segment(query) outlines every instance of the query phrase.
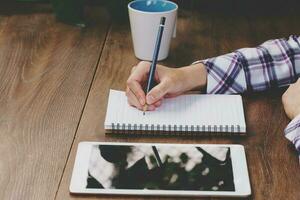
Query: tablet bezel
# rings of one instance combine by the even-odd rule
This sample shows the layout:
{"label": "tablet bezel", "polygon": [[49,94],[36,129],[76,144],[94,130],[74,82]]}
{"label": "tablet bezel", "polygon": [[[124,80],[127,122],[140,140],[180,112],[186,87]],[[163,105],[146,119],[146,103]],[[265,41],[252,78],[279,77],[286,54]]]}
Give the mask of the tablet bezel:
{"label": "tablet bezel", "polygon": [[[100,194],[123,195],[139,195],[172,196],[217,196],[215,197],[221,196],[244,197],[249,196],[251,193],[250,183],[249,178],[247,165],[244,147],[241,145],[213,144],[180,144],[158,143],[133,143],[101,142],[80,142],[78,146],[76,157],[73,170],[72,175],[70,186],[70,193],[85,194]],[[85,188],[86,180],[88,173],[88,167],[90,159],[91,150],[93,145],[102,145],[100,144],[115,145],[152,145],[193,146],[211,146],[226,147],[230,147],[231,151],[231,154],[235,191],[184,191],[162,190],[149,190],[145,189],[141,190],[131,189],[89,189]]]}

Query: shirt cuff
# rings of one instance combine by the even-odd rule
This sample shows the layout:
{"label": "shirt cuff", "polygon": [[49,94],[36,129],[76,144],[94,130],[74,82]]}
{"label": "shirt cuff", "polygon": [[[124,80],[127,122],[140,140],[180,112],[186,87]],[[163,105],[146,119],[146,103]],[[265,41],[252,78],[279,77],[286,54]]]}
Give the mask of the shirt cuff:
{"label": "shirt cuff", "polygon": [[205,65],[207,70],[207,93],[212,94],[229,94],[242,93],[247,90],[247,85],[244,70],[240,62],[240,55],[235,52],[228,54],[194,62],[193,64],[201,63]]}
{"label": "shirt cuff", "polygon": [[294,144],[296,149],[298,153],[299,159],[299,164],[300,162],[300,114],[290,122],[286,128],[284,132],[285,132],[285,137]]}

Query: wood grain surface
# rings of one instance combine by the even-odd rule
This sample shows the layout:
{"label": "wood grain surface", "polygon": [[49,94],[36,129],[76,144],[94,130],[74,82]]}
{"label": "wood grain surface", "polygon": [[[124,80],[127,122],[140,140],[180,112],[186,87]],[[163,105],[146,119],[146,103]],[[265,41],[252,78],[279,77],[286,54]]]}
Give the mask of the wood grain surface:
{"label": "wood grain surface", "polygon": [[[113,24],[109,32],[106,42],[87,102],[76,136],[58,193],[57,199],[175,199],[173,198],[146,197],[99,196],[70,195],[68,189],[78,143],[82,141],[104,141],[127,142],[153,142],[176,143],[232,143],[245,145],[249,166],[249,170],[253,194],[249,199],[291,199],[295,200],[299,198],[300,192],[297,186],[300,182],[298,159],[296,152],[283,135],[283,131],[288,122],[281,104],[281,95],[284,90],[272,91],[256,94],[247,94],[243,96],[248,129],[246,137],[200,137],[196,138],[176,137],[114,137],[106,134],[103,126],[105,115],[109,88],[124,90],[126,80],[132,67],[138,62],[133,55],[129,26]],[[288,21],[281,20],[277,23],[277,17],[265,19],[269,24],[256,27],[252,24],[266,23],[263,19],[255,18],[228,16],[212,16],[189,11],[183,12],[179,14],[177,39],[173,41],[170,57],[162,63],[173,67],[187,65],[196,60],[229,52],[237,48],[257,45],[268,38],[288,36],[289,32],[285,30],[281,33],[269,31],[273,29],[280,30],[282,23]],[[203,198],[207,200],[216,198]],[[294,20],[288,23],[294,24]],[[236,27],[236,29],[229,28]]]}
{"label": "wood grain surface", "polygon": [[[285,89],[260,93],[243,95],[247,127],[247,137],[117,137],[105,135],[104,124],[109,88],[124,90],[126,81],[132,67],[138,62],[133,53],[129,23],[111,23],[104,8],[95,7],[88,12],[88,19],[92,22],[88,28],[83,30],[56,22],[49,8],[44,6],[40,8],[26,6],[26,10],[18,7],[0,8],[0,142],[0,199],[141,199],[174,199],[174,197],[142,197],[75,195],[69,194],[69,186],[78,143],[82,141],[148,142],[208,144],[209,143],[241,144],[245,145],[252,189],[252,196],[242,199],[274,200],[281,199],[298,200],[300,196],[300,182],[299,163],[296,150],[283,136],[283,130],[289,121],[285,115],[281,102],[281,96]],[[161,63],[173,67],[188,65],[196,60],[215,56],[248,46],[255,46],[271,38],[286,37],[292,34],[300,34],[299,14],[285,12],[277,15],[260,14],[255,16],[249,12],[235,11],[235,7],[226,6],[227,12],[210,12],[209,6],[197,8],[193,2],[186,7],[196,7],[188,10],[181,9],[179,13],[177,32],[177,38],[173,40],[169,58]],[[205,199],[232,199],[230,198],[201,198]],[[222,11],[222,6],[216,10]]]}
{"label": "wood grain surface", "polygon": [[108,24],[106,14],[99,15],[97,10],[93,10],[90,15],[91,19],[96,19],[94,27],[85,31],[74,27],[57,22],[52,14],[44,10],[41,12],[26,10],[26,12],[15,10],[13,15],[1,14],[0,23],[0,122],[0,153],[1,157],[0,164],[0,199],[54,199],[76,131],[92,81],[106,35]]}

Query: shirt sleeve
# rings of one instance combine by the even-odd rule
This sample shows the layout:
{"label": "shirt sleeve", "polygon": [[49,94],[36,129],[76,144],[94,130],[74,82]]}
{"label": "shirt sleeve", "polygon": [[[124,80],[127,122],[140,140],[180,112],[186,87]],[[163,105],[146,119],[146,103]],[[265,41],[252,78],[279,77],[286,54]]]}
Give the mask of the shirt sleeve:
{"label": "shirt sleeve", "polygon": [[254,48],[243,48],[228,54],[195,62],[196,63],[201,62],[206,66],[208,74],[207,79],[207,93],[225,94],[240,93],[247,91],[263,91],[268,89],[282,87],[295,82],[300,75],[300,36],[291,36],[287,39],[278,39],[270,40]]}
{"label": "shirt sleeve", "polygon": [[[283,87],[295,82],[300,75],[300,37],[294,35],[286,39],[276,39],[267,41],[257,47],[251,48],[242,48],[231,53],[216,57],[198,61],[193,63],[203,63],[206,67],[208,73],[207,78],[207,93],[216,94],[223,94],[242,93],[246,91],[262,91],[273,88]],[[285,135],[295,146],[298,152],[300,162],[300,115],[290,122],[290,123],[285,130]]]}
{"label": "shirt sleeve", "polygon": [[299,114],[296,118],[291,121],[285,130],[285,137],[292,142],[295,146],[298,153],[299,159],[299,164],[300,162],[300,116]]}

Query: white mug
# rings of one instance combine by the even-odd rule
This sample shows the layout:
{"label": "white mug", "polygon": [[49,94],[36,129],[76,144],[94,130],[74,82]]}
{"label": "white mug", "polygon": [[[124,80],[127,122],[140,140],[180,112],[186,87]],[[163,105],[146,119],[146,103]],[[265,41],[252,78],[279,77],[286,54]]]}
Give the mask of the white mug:
{"label": "white mug", "polygon": [[133,42],[134,52],[136,57],[142,60],[146,60],[151,61],[152,59],[154,50],[159,27],[161,17],[166,17],[166,20],[159,53],[158,60],[162,60],[168,57],[170,45],[172,37],[176,37],[176,29],[177,13],[178,7],[176,3],[170,1],[162,0],[137,0],[129,3],[128,7],[132,38]]}

